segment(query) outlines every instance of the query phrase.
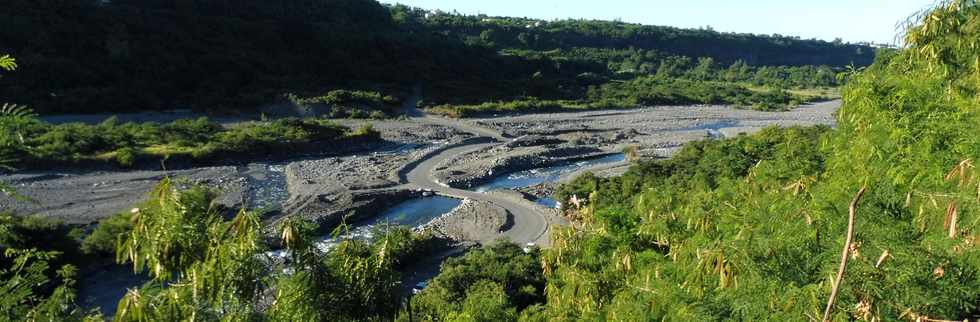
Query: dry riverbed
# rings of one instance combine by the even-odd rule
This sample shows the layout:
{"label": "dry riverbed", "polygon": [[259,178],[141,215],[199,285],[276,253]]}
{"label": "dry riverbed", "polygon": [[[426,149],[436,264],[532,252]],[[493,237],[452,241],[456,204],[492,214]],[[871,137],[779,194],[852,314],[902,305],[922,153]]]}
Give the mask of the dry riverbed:
{"label": "dry riverbed", "polygon": [[[773,125],[786,126],[834,125],[833,114],[840,103],[835,101],[801,107],[788,112],[762,112],[719,106],[652,107],[639,109],[507,116],[464,120],[449,120],[418,117],[406,120],[369,121],[337,121],[353,127],[370,121],[387,143],[380,148],[363,154],[308,158],[283,162],[164,171],[38,172],[2,175],[0,179],[10,183],[34,201],[18,201],[0,196],[0,206],[18,213],[33,213],[84,225],[128,209],[141,200],[157,181],[166,175],[212,186],[222,191],[221,202],[231,208],[244,202],[250,206],[274,210],[266,220],[271,223],[290,215],[300,215],[325,223],[335,222],[352,211],[364,219],[406,199],[426,195],[426,191],[413,186],[404,177],[406,170],[434,153],[484,137],[488,143],[495,134],[506,141],[448,157],[433,170],[438,183],[463,188],[479,184],[502,174],[618,152],[627,147],[636,147],[642,158],[666,157],[686,142],[715,137],[733,136]],[[546,183],[523,190],[533,196],[542,197],[552,191],[552,184]],[[607,176],[625,171],[625,165],[612,165],[599,170]],[[466,204],[468,208],[491,214],[492,205]],[[461,227],[484,219],[463,214]],[[486,240],[485,232],[473,232],[477,239]],[[453,235],[468,235],[457,229]]]}
{"label": "dry riverbed", "polygon": [[[355,127],[370,122],[385,140],[369,151],[328,156],[291,156],[287,150],[277,161],[175,170],[101,171],[37,171],[0,175],[0,180],[11,184],[31,201],[19,201],[0,195],[0,209],[55,218],[77,224],[92,224],[105,217],[128,210],[141,201],[157,182],[167,176],[213,187],[221,192],[218,202],[229,208],[245,206],[265,210],[263,219],[269,228],[288,216],[299,216],[321,224],[324,232],[342,220],[352,223],[374,219],[388,210],[400,208],[405,201],[438,194],[463,200],[459,205],[421,227],[458,245],[441,255],[421,260],[408,270],[404,281],[410,286],[434,276],[443,257],[455,255],[466,245],[489,243],[501,238],[548,247],[550,226],[569,224],[554,210],[533,201],[551,196],[557,184],[589,170],[600,176],[619,175],[628,168],[629,162],[612,162],[555,174],[547,180],[508,190],[497,190],[483,193],[470,190],[472,186],[526,172],[543,171],[549,166],[562,167],[566,164],[586,164],[582,159],[607,156],[633,146],[641,159],[668,157],[686,142],[750,133],[767,126],[832,125],[839,102],[827,102],[784,112],[760,112],[720,106],[651,107],[642,109],[525,115],[459,120],[426,117],[415,111],[416,117],[403,120],[371,121],[337,120],[342,124]],[[141,278],[115,272],[116,267],[82,280],[82,302],[111,313],[122,289],[138,285]],[[323,151],[339,151],[344,147],[324,147]],[[90,116],[82,121],[96,122],[100,119]],[[414,205],[414,209],[433,207]]]}

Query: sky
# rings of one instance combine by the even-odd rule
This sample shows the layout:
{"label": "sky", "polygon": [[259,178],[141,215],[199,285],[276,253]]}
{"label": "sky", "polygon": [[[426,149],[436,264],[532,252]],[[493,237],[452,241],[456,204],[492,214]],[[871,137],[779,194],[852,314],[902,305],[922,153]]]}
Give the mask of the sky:
{"label": "sky", "polygon": [[839,38],[847,42],[871,42],[887,44],[895,44],[896,24],[912,14],[931,5],[934,0],[821,0],[815,1],[787,0],[545,0],[380,0],[390,4],[399,3],[410,6],[451,12],[455,10],[464,14],[486,14],[492,16],[506,16],[536,18],[545,20],[575,18],[614,20],[652,25],[662,25],[689,28],[710,27],[717,31],[764,34],[776,34],[828,40]]}

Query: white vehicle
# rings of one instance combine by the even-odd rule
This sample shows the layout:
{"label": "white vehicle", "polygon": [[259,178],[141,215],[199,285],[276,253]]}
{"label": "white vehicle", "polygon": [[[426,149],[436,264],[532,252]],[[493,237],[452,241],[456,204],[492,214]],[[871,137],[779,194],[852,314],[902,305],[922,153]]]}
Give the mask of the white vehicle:
{"label": "white vehicle", "polygon": [[528,242],[524,248],[523,246],[523,250],[525,253],[529,253],[532,249],[533,247],[537,247],[536,246],[534,242]]}

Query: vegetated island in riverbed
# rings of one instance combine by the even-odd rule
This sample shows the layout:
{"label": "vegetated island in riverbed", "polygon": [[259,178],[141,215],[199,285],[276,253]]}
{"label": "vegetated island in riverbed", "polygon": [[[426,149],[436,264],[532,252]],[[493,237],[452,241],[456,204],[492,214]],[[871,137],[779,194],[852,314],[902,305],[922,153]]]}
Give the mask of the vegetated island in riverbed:
{"label": "vegetated island in riverbed", "polygon": [[13,160],[11,166],[26,170],[56,167],[79,169],[112,166],[127,168],[139,165],[154,168],[165,167],[225,163],[246,163],[250,160],[279,160],[307,154],[325,155],[348,153],[378,146],[380,135],[367,124],[353,130],[326,120],[289,118],[270,121],[249,121],[227,126],[210,121],[204,117],[192,120],[179,120],[169,123],[121,123],[112,118],[95,125],[78,123],[52,124],[40,120],[33,115],[0,117],[0,135],[7,141],[0,145],[0,154]]}

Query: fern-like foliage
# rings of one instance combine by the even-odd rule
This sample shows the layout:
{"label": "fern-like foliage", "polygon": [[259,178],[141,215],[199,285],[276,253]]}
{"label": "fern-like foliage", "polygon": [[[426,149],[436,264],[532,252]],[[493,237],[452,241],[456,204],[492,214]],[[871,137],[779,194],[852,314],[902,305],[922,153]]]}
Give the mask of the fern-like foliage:
{"label": "fern-like foliage", "polygon": [[3,55],[1,56],[0,57],[0,69],[2,69],[8,71],[12,71],[16,69],[17,67],[16,60],[12,57],[8,55]]}
{"label": "fern-like foliage", "polygon": [[32,109],[28,107],[23,105],[4,103],[0,108],[0,117],[6,117],[22,119],[25,118],[32,118],[38,116]]}
{"label": "fern-like foliage", "polygon": [[[14,123],[31,119],[36,118],[37,114],[31,109],[22,105],[3,103],[5,104],[0,105],[0,124],[7,126]],[[0,171],[12,171],[15,170],[9,166],[17,161],[14,151],[19,147],[15,146],[10,146],[16,142],[24,143],[22,137],[18,131],[8,132],[4,135],[9,135],[19,138],[11,140],[0,140]]]}
{"label": "fern-like foliage", "polygon": [[[16,151],[23,146],[23,138],[18,131],[2,131],[0,134],[18,138],[19,139],[0,138],[0,172],[5,172],[16,171],[12,166],[18,161]],[[35,118],[37,115],[33,110],[25,106],[5,103],[0,106],[0,125],[5,126],[15,123]],[[22,200],[26,200],[26,198],[16,193],[12,186],[4,182],[0,181],[0,195],[4,195],[16,198]]]}
{"label": "fern-like foliage", "polygon": [[[0,149],[0,171],[12,171],[16,170],[12,167],[10,165],[16,162],[16,158],[15,158],[9,154],[12,154],[8,152],[7,149]],[[0,185],[4,184],[0,181]]]}
{"label": "fern-like foliage", "polygon": [[[98,316],[85,317],[82,309],[75,304],[76,295],[73,289],[75,282],[76,268],[70,265],[66,265],[60,268],[51,267],[50,262],[56,259],[60,253],[52,251],[42,251],[35,249],[13,249],[7,248],[0,257],[11,263],[0,270],[0,302],[0,316],[9,320],[38,321],[98,321]],[[38,296],[35,292],[37,288],[50,287],[56,285],[47,297]],[[47,274],[56,269],[55,274],[60,283],[55,283],[52,277]]]}

